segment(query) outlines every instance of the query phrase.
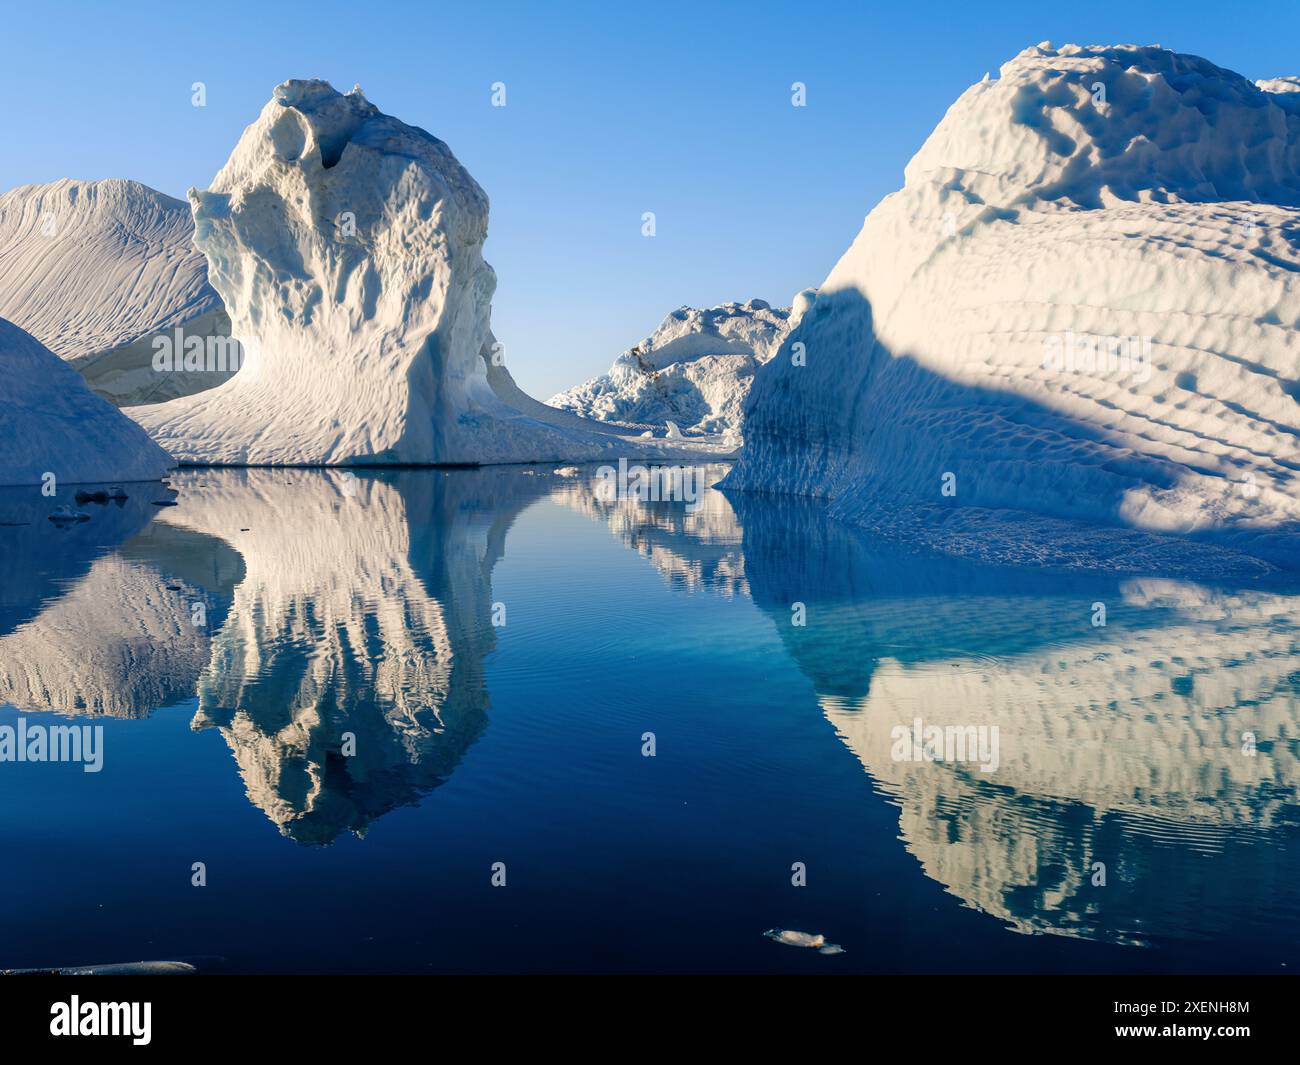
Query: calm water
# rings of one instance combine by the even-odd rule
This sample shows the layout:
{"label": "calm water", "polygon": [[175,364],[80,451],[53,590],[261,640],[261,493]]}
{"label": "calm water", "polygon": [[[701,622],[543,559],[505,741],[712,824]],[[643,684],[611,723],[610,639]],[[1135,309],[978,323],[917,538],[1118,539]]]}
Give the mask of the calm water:
{"label": "calm water", "polygon": [[[102,724],[103,771],[68,763],[0,763],[0,968],[194,957],[232,971],[1279,971],[1300,967],[1300,667],[1295,590],[997,571],[901,552],[824,519],[815,506],[710,492],[701,507],[600,500],[588,472],[509,469],[348,475],[304,471],[189,471],[173,479],[179,506],[153,507],[161,492],[134,485],[126,503],[82,506],[92,520],[61,530],[45,519],[57,503],[30,489],[0,493],[0,725]],[[898,760],[890,730],[915,720],[998,730],[998,765]],[[848,952],[830,957],[763,938],[772,926],[824,934]],[[207,886],[191,886],[193,862],[205,863]],[[807,887],[791,886],[793,863],[805,863]],[[495,862],[505,863],[506,886],[492,886]]]}

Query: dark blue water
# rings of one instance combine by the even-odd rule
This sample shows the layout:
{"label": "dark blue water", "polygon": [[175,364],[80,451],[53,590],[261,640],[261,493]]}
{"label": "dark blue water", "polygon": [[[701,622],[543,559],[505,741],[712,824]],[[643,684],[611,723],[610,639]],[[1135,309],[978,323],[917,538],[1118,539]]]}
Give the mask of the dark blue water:
{"label": "dark blue water", "polygon": [[[0,726],[102,725],[102,771],[71,763],[0,762],[0,969],[189,957],[222,971],[1043,972],[1282,971],[1300,966],[1300,666],[1295,595],[1278,588],[988,570],[872,542],[804,503],[710,492],[701,506],[600,499],[587,472],[515,469],[346,475],[303,471],[190,471],[174,479],[179,505],[161,509],[143,486],[125,504],[86,505],[91,520],[62,530],[44,518],[57,502],[7,489],[0,506]],[[998,730],[998,764],[896,758],[893,727],[924,723]],[[834,957],[765,939],[771,927],[821,934],[847,951]]]}

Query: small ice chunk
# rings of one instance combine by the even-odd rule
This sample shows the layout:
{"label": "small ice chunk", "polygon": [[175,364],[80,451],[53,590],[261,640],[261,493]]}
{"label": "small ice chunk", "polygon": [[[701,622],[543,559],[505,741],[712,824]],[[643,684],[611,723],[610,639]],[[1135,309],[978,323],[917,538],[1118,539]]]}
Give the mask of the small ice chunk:
{"label": "small ice chunk", "polygon": [[57,524],[68,524],[87,521],[89,520],[89,515],[78,511],[74,511],[70,506],[64,505],[57,508],[53,513],[49,515],[49,520]]}
{"label": "small ice chunk", "polygon": [[764,935],[778,942],[791,946],[816,949],[821,953],[830,955],[844,953],[844,949],[837,944],[828,943],[823,934],[815,934],[794,930],[774,929],[766,930]]}
{"label": "small ice chunk", "polygon": [[668,420],[666,423],[665,439],[674,440],[682,440],[684,437],[679,427],[674,421]]}

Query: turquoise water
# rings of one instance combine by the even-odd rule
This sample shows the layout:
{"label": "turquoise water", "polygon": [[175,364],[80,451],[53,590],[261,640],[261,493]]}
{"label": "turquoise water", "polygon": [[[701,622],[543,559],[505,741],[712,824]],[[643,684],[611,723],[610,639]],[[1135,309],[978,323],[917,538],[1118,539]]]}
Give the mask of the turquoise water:
{"label": "turquoise water", "polygon": [[[803,502],[709,492],[698,507],[600,497],[589,470],[507,469],[345,474],[307,471],[188,471],[173,478],[177,506],[155,507],[160,491],[132,485],[126,502],[82,505],[91,520],[56,528],[37,489],[0,493],[0,726],[102,726],[102,769],[71,762],[0,762],[0,968],[186,958],[220,971],[1042,972],[1283,971],[1300,966],[1300,666],[1295,589],[982,569],[873,542]],[[909,732],[916,721],[996,738],[996,756],[915,760]],[[765,939],[771,927],[820,933],[846,951],[833,957]]]}

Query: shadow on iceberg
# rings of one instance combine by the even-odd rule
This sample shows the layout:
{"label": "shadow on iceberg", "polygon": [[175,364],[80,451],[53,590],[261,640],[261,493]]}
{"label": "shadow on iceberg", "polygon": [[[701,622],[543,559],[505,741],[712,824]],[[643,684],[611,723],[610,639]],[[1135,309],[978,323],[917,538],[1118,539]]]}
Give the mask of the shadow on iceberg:
{"label": "shadow on iceberg", "polygon": [[[883,536],[987,563],[1207,578],[1258,576],[1273,569],[1300,570],[1300,519],[1295,518],[1296,463],[1284,456],[1266,456],[1162,420],[1158,403],[1131,416],[1110,400],[1088,399],[1089,420],[1072,414],[1066,401],[1051,407],[1027,395],[996,363],[972,361],[964,381],[940,374],[909,353],[892,351],[874,334],[871,304],[860,291],[851,287],[821,295],[772,360],[760,370],[746,405],[746,445],[722,487],[729,490],[814,496],[828,502],[831,515]],[[1134,449],[1132,419],[1142,422],[1147,454]],[[806,365],[794,364],[794,344],[805,345]],[[1113,413],[1112,425],[1095,421],[1098,408]],[[1097,386],[1095,378],[1080,373],[1075,379]],[[977,383],[1000,378],[1001,388]]]}
{"label": "shadow on iceberg", "polygon": [[[885,797],[899,809],[900,837],[928,876],[969,905],[1024,933],[1052,933],[1130,945],[1235,932],[1267,942],[1270,914],[1300,912],[1300,677],[1295,668],[1297,598],[1283,593],[1206,587],[1180,581],[990,569],[943,556],[910,555],[825,516],[820,507],[741,494],[734,501],[744,532],[745,568],[754,602],[770,615],[794,661],[814,685],[821,711]],[[988,771],[972,759],[917,760],[910,740],[917,717],[926,725],[980,730],[997,738],[997,761]],[[1108,605],[1106,626],[1093,627],[1093,603]],[[806,625],[793,624],[794,603],[805,605]]]}

